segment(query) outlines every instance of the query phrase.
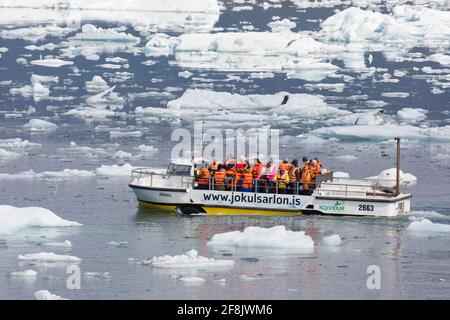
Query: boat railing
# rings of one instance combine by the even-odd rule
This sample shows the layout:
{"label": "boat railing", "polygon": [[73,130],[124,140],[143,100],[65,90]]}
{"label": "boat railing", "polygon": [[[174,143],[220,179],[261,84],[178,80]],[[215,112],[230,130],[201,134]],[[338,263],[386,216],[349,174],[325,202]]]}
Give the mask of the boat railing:
{"label": "boat railing", "polygon": [[167,189],[192,189],[194,182],[194,177],[187,175],[175,175],[163,173],[155,173],[155,172],[145,168],[133,169],[131,175],[131,183],[132,185],[148,187],[169,188]]}

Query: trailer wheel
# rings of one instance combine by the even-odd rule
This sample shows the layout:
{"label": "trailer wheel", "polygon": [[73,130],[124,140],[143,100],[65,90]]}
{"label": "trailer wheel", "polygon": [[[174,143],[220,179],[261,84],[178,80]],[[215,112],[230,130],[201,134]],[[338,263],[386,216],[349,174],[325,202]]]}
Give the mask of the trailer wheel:
{"label": "trailer wheel", "polygon": [[184,206],[180,206],[176,207],[176,212],[183,215],[188,215],[202,213],[206,213],[206,212],[201,206],[197,205],[182,205]]}

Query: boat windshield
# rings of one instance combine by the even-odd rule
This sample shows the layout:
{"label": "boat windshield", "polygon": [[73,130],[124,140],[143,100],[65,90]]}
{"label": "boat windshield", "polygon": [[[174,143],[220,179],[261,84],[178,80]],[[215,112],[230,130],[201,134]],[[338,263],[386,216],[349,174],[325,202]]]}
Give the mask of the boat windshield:
{"label": "boat windshield", "polygon": [[168,168],[166,174],[170,175],[185,176],[190,176],[191,174],[191,170],[192,166],[188,165],[182,165],[171,163]]}

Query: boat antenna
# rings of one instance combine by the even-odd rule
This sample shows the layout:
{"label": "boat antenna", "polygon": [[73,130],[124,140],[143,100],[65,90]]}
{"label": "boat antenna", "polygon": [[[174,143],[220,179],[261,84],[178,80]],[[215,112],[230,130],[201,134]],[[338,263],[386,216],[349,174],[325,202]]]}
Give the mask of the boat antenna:
{"label": "boat antenna", "polygon": [[397,137],[395,139],[397,143],[396,163],[396,189],[395,196],[398,196],[400,193],[400,139],[401,138]]}

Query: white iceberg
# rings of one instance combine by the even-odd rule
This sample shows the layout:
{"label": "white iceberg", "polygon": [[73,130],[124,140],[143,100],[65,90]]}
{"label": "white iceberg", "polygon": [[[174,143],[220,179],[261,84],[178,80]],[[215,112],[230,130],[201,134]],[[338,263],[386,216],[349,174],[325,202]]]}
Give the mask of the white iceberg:
{"label": "white iceberg", "polygon": [[68,299],[60,297],[60,296],[53,294],[47,290],[39,290],[34,293],[35,298],[38,300],[68,300]]}
{"label": "white iceberg", "polygon": [[324,246],[340,246],[342,245],[342,241],[339,235],[335,234],[323,238],[320,244]]}
{"label": "white iceberg", "polygon": [[403,108],[397,112],[397,117],[402,121],[411,122],[415,122],[425,120],[427,117],[428,110],[427,110],[420,108]]}
{"label": "white iceberg", "polygon": [[19,277],[34,278],[37,276],[37,272],[33,270],[29,269],[22,271],[18,271],[12,272],[10,273],[10,277]]}
{"label": "white iceberg", "polygon": [[128,163],[126,163],[121,166],[119,165],[102,165],[94,171],[97,176],[102,177],[115,177],[126,176],[130,176],[133,169],[133,167]]}
{"label": "white iceberg", "polygon": [[32,119],[26,124],[22,127],[29,131],[38,132],[51,131],[56,129],[57,125],[53,123],[44,120],[38,119]]}
{"label": "white iceberg", "polygon": [[218,260],[211,258],[207,258],[199,255],[196,250],[190,250],[184,254],[172,256],[166,255],[163,256],[150,258],[142,262],[145,265],[149,265],[153,267],[160,268],[210,268],[225,267],[229,267],[234,265],[234,260]]}
{"label": "white iceberg", "polygon": [[241,247],[264,248],[293,249],[308,252],[312,252],[314,247],[314,242],[310,236],[306,235],[304,231],[296,231],[286,230],[285,226],[277,226],[270,228],[255,227],[251,226],[244,229],[244,231],[235,231],[218,234],[215,234],[207,244],[210,246],[226,246]]}
{"label": "white iceberg", "polygon": [[110,88],[106,81],[101,77],[99,76],[94,76],[91,81],[86,81],[85,86],[87,91],[91,93],[97,93],[102,92],[109,89]]}
{"label": "white iceberg", "polygon": [[73,61],[68,61],[56,58],[49,58],[51,59],[46,59],[34,60],[30,62],[30,64],[46,67],[58,68],[63,66],[72,65],[74,64]]}
{"label": "white iceberg", "polygon": [[19,262],[20,261],[27,261],[48,262],[74,262],[76,263],[81,261],[81,258],[75,257],[76,256],[64,255],[60,255],[50,252],[42,252],[40,253],[20,255],[18,257]]}
{"label": "white iceberg", "polygon": [[81,32],[70,38],[69,40],[90,41],[113,42],[126,42],[139,43],[141,39],[132,35],[120,32],[114,29],[104,29],[91,24],[86,24],[82,26]]}
{"label": "white iceberg", "polygon": [[44,246],[56,247],[71,248],[73,246],[71,242],[72,241],[66,240],[63,242],[48,242],[41,244]]}
{"label": "white iceberg", "polygon": [[450,231],[450,225],[446,224],[434,223],[429,220],[425,218],[424,218],[417,221],[412,221],[408,226],[406,229],[407,232],[418,233],[449,233]]}
{"label": "white iceberg", "polygon": [[10,234],[22,229],[29,227],[68,227],[81,226],[80,223],[63,219],[47,209],[38,207],[28,207],[20,208],[7,205],[0,205],[0,234]]}

